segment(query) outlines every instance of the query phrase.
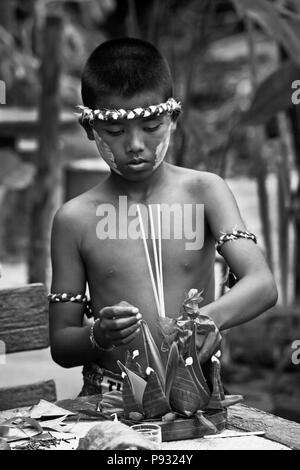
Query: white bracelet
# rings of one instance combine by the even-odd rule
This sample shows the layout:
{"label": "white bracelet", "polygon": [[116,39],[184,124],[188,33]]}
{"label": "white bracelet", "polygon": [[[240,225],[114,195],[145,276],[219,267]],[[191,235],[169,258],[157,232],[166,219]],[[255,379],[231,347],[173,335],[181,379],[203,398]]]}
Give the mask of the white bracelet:
{"label": "white bracelet", "polygon": [[107,348],[105,348],[99,345],[96,340],[94,334],[94,329],[95,325],[99,320],[100,322],[100,318],[97,318],[92,325],[90,330],[90,334],[89,338],[93,348],[96,348],[103,352],[108,351],[115,349],[115,347],[113,344],[111,347]]}

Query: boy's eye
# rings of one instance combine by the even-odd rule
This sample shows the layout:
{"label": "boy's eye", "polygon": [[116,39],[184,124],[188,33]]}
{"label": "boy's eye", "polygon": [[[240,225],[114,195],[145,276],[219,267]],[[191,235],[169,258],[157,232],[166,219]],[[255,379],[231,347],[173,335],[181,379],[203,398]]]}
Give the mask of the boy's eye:
{"label": "boy's eye", "polygon": [[147,127],[149,126],[145,127],[144,126],[144,130],[148,132],[153,132],[159,129],[161,125],[161,122],[160,124],[156,124],[158,125]]}
{"label": "boy's eye", "polygon": [[112,136],[117,136],[122,134],[123,132],[123,130],[113,130],[105,129],[105,132]]}

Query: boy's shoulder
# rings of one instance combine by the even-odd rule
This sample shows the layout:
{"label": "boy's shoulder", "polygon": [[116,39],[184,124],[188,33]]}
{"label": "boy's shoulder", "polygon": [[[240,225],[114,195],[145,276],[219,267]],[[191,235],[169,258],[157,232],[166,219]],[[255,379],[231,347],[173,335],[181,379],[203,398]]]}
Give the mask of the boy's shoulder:
{"label": "boy's shoulder", "polygon": [[198,192],[200,191],[203,196],[208,195],[217,191],[221,191],[228,187],[223,178],[216,174],[208,171],[199,170],[180,167],[172,165],[172,171],[174,177],[178,177],[183,184],[187,185],[187,187]]}
{"label": "boy's shoulder", "polygon": [[76,225],[77,227],[84,224],[91,211],[99,201],[96,200],[95,195],[94,188],[91,189],[71,199],[63,204],[57,211],[55,215],[55,220],[71,224],[72,226]]}

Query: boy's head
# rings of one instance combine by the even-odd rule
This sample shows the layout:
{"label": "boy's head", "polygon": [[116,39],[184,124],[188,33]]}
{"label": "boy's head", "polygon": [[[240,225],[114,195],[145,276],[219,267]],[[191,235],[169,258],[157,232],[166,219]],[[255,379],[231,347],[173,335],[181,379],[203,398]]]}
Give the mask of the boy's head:
{"label": "boy's head", "polygon": [[134,38],[121,38],[104,42],[94,50],[88,59],[82,74],[82,98],[84,105],[80,120],[88,135],[89,139],[95,140],[100,154],[114,171],[130,180],[142,179],[157,168],[163,160],[168,147],[171,132],[175,127],[174,123],[180,111],[180,104],[172,98],[173,92],[173,86],[172,79],[167,62],[156,48],[150,43]]}
{"label": "boy's head", "polygon": [[103,108],[102,99],[109,95],[115,95],[129,98],[136,94],[141,94],[146,91],[152,91],[154,90],[160,94],[162,103],[173,96],[173,86],[172,79],[169,67],[166,61],[157,49],[150,43],[134,38],[120,38],[108,41],[101,44],[94,50],[88,59],[84,68],[82,76],[82,96],[83,104],[92,109]]}

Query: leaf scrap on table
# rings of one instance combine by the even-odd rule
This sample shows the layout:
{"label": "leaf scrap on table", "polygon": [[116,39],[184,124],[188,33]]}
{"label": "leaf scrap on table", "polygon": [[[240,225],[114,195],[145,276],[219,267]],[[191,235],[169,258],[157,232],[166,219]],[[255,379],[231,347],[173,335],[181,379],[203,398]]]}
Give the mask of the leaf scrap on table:
{"label": "leaf scrap on table", "polygon": [[11,442],[26,439],[31,439],[42,434],[44,429],[48,429],[59,432],[70,432],[75,424],[66,425],[62,422],[66,419],[66,417],[75,415],[75,414],[52,403],[45,400],[41,399],[37,405],[33,405],[29,411],[27,411],[27,417],[23,414],[19,416],[15,416],[1,421],[0,428],[0,437],[6,438],[7,442]]}
{"label": "leaf scrap on table", "polygon": [[53,403],[47,401],[43,399],[41,399],[38,404],[34,405],[33,406],[30,411],[30,417],[35,419],[39,419],[44,417],[48,417],[48,418],[52,417],[54,418],[62,416],[66,417],[67,416],[74,415],[76,414],[59,406]]}

